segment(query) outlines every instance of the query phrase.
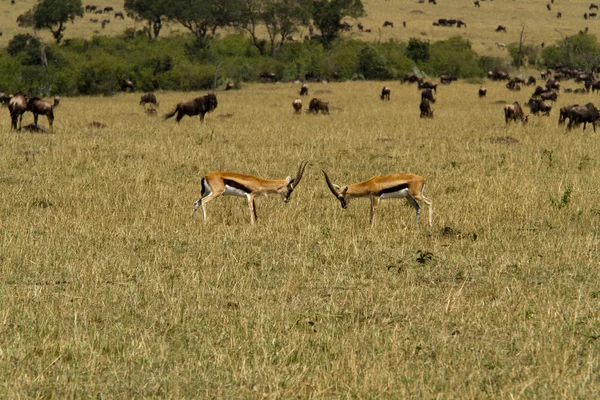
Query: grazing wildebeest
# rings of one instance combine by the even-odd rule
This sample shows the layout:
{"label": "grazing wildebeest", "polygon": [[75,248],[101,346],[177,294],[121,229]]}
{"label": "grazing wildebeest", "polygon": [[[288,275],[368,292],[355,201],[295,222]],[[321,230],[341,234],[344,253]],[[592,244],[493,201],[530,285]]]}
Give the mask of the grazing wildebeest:
{"label": "grazing wildebeest", "polygon": [[391,90],[389,87],[385,86],[382,88],[381,95],[381,100],[391,100],[390,96],[391,94]]}
{"label": "grazing wildebeest", "polygon": [[583,131],[585,131],[587,123],[591,123],[595,133],[595,127],[596,123],[600,118],[600,113],[596,107],[592,103],[588,103],[584,106],[578,106],[572,107],[568,114],[569,124],[568,122],[567,129],[570,130],[574,126],[578,126],[584,122]]}
{"label": "grazing wildebeest", "polygon": [[96,10],[95,13],[96,14],[103,14],[103,10],[99,9],[100,10]]}
{"label": "grazing wildebeest", "polygon": [[527,86],[534,85],[538,84],[537,83],[537,81],[535,77],[531,76],[530,75],[526,83]]}
{"label": "grazing wildebeest", "polygon": [[462,26],[467,27],[467,25],[465,21],[461,19],[456,20],[457,28],[460,28]]}
{"label": "grazing wildebeest", "polygon": [[123,12],[115,12],[114,17],[115,19],[120,18],[123,20],[124,20],[124,16]]}
{"label": "grazing wildebeest", "polygon": [[588,18],[588,14],[586,13],[584,13],[584,19],[587,20]]}
{"label": "grazing wildebeest", "polygon": [[592,93],[596,91],[599,91],[600,93],[600,80],[592,83],[591,86]]}
{"label": "grazing wildebeest", "polygon": [[532,114],[536,115],[541,112],[544,115],[549,116],[550,112],[552,108],[552,103],[548,101],[546,101],[535,99],[530,99],[525,105],[529,107],[531,111]]}
{"label": "grazing wildebeest", "polygon": [[596,10],[600,9],[597,7],[599,6],[593,3],[591,3],[589,7],[589,10],[596,9]]}
{"label": "grazing wildebeest", "polygon": [[573,89],[569,88],[565,88],[564,91],[566,93],[572,93],[573,91]]}
{"label": "grazing wildebeest", "polygon": [[211,93],[201,97],[199,97],[190,101],[178,103],[173,111],[164,116],[165,120],[170,118],[177,114],[176,120],[179,124],[184,115],[192,116],[199,115],[200,117],[200,121],[203,122],[205,114],[213,111],[217,108],[218,104],[217,98],[215,94]]}
{"label": "grazing wildebeest", "polygon": [[453,81],[457,81],[457,77],[453,75],[449,74],[442,74],[440,77],[440,82],[443,84],[449,84]]}
{"label": "grazing wildebeest", "polygon": [[154,104],[156,106],[160,105],[159,104],[156,97],[154,93],[148,93],[143,95],[142,95],[140,99],[140,105],[150,104]]}
{"label": "grazing wildebeest", "polygon": [[434,103],[436,102],[436,98],[435,100],[432,90],[431,92],[431,89],[423,89],[421,93],[421,99],[427,99],[429,102]]}
{"label": "grazing wildebeest", "polygon": [[402,24],[405,29],[407,25],[406,21],[403,21]]}
{"label": "grazing wildebeest", "polygon": [[562,17],[562,13],[561,12],[557,12],[557,19],[563,18]]}
{"label": "grazing wildebeest", "polygon": [[301,96],[308,96],[309,89],[307,84],[302,84],[299,94]]}
{"label": "grazing wildebeest", "polygon": [[480,7],[480,3],[479,0],[475,0],[474,3],[474,4],[476,7]]}
{"label": "grazing wildebeest", "polygon": [[86,5],[85,10],[86,12],[90,12],[91,13],[96,11],[97,7],[98,6],[92,5]]}
{"label": "grazing wildebeest", "polygon": [[428,3],[435,5],[437,4],[436,0],[428,0]]}
{"label": "grazing wildebeest", "polygon": [[422,82],[423,80],[422,78],[414,74],[410,75],[405,75],[403,78],[401,83],[410,82],[408,83]]}
{"label": "grazing wildebeest", "polygon": [[8,107],[11,118],[11,129],[17,129],[17,121],[18,123],[18,130],[21,130],[22,124],[22,118],[23,114],[27,111],[27,99],[23,93],[19,92],[10,99]]}
{"label": "grazing wildebeest", "polygon": [[589,14],[589,18],[595,18],[597,15],[597,13],[589,13],[588,16]]}
{"label": "grazing wildebeest", "polygon": [[123,79],[120,83],[121,90],[124,91],[130,90],[132,93],[134,90],[134,86],[132,81],[131,80]]}
{"label": "grazing wildebeest", "polygon": [[547,100],[556,101],[558,96],[558,95],[556,92],[552,91],[548,91],[541,93],[539,97],[543,100],[549,101]]}
{"label": "grazing wildebeest", "polygon": [[320,110],[322,114],[329,114],[329,111],[328,102],[323,101],[317,98],[312,98],[309,104],[309,108],[308,112],[311,113],[318,114]]}
{"label": "grazing wildebeest", "polygon": [[549,89],[545,87],[541,86],[537,86],[535,89],[533,95],[532,93],[532,97],[535,97],[540,95],[545,92],[549,91]]}
{"label": "grazing wildebeest", "polygon": [[433,111],[431,108],[429,100],[423,98],[419,106],[420,112],[420,118],[433,118]]}
{"label": "grazing wildebeest", "polygon": [[344,22],[340,24],[341,29],[345,31],[350,31],[352,29],[353,25],[345,21]]}
{"label": "grazing wildebeest", "polygon": [[365,29],[366,34],[367,33],[371,33],[373,31],[370,29]]}
{"label": "grazing wildebeest", "polygon": [[108,6],[103,9],[104,13],[114,12],[112,11],[114,11],[113,7],[109,6]]}
{"label": "grazing wildebeest", "polygon": [[363,32],[361,31],[364,31],[364,25],[362,23],[359,23],[357,24],[359,31]]}
{"label": "grazing wildebeest", "polygon": [[498,25],[495,31],[498,32],[507,32],[506,27],[502,25]]}
{"label": "grazing wildebeest", "polygon": [[481,86],[478,91],[478,96],[481,98],[486,97],[487,93],[487,89],[485,87]]}
{"label": "grazing wildebeest", "polygon": [[435,84],[431,82],[423,82],[419,81],[417,82],[418,86],[418,89],[431,89],[435,92],[437,93],[437,84]]}
{"label": "grazing wildebeest", "polygon": [[271,72],[264,72],[260,74],[260,78],[262,79],[271,81],[275,79],[276,75],[275,73]]}
{"label": "grazing wildebeest", "polygon": [[548,3],[546,6],[547,10],[550,11],[551,11],[551,5]]}
{"label": "grazing wildebeest", "polygon": [[394,23],[390,21],[386,21],[383,23],[383,27],[392,27],[392,28],[394,27]]}
{"label": "grazing wildebeest", "polygon": [[38,115],[46,115],[49,123],[49,127],[52,132],[53,126],[54,115],[53,110],[59,105],[60,99],[57,95],[54,97],[54,104],[36,97],[31,98],[27,100],[27,111],[34,113],[34,126],[38,127]]}
{"label": "grazing wildebeest", "polygon": [[570,112],[572,108],[579,106],[578,104],[573,104],[575,105],[570,105],[560,108],[559,113],[559,117],[558,124],[560,125],[564,124],[566,119],[567,119]]}
{"label": "grazing wildebeest", "polygon": [[105,28],[106,24],[111,22],[109,21],[111,20],[103,20],[101,23],[101,27],[104,28]]}
{"label": "grazing wildebeest", "polygon": [[578,88],[572,91],[574,92],[572,93],[577,94],[586,94],[587,92],[588,91],[584,88]]}
{"label": "grazing wildebeest", "polygon": [[302,108],[302,103],[301,99],[298,99],[298,98],[294,100],[292,104],[294,109],[296,113],[300,113]]}
{"label": "grazing wildebeest", "polygon": [[505,105],[504,109],[505,121],[507,125],[511,121],[520,121],[525,124],[528,120],[528,116],[525,116],[523,111],[521,107],[518,102],[514,102],[513,104],[509,104]]}
{"label": "grazing wildebeest", "polygon": [[516,78],[513,78],[506,84],[506,88],[510,90],[516,91],[520,91],[521,89],[521,87]]}
{"label": "grazing wildebeest", "polygon": [[98,19],[96,19],[90,18],[90,22],[95,23],[99,22],[98,21]]}
{"label": "grazing wildebeest", "polygon": [[232,90],[234,88],[235,84],[233,82],[229,81],[226,85],[225,90],[226,91]]}
{"label": "grazing wildebeest", "polygon": [[488,78],[494,81],[506,80],[510,80],[510,76],[506,73],[501,71],[489,71],[487,75],[488,75]]}
{"label": "grazing wildebeest", "polygon": [[5,105],[3,106],[8,106],[10,99],[14,96],[4,93],[0,92],[0,104]]}

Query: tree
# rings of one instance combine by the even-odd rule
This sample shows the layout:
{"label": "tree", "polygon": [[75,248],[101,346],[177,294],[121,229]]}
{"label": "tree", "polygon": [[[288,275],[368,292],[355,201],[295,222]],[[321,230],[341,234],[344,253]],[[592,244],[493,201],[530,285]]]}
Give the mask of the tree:
{"label": "tree", "polygon": [[130,17],[147,21],[147,27],[146,32],[149,38],[152,39],[154,33],[154,40],[158,37],[162,27],[163,21],[166,17],[166,13],[171,2],[168,0],[125,0],[124,4],[124,8]]}
{"label": "tree", "polygon": [[32,27],[36,30],[49,29],[58,44],[64,36],[63,32],[66,28],[66,23],[69,21],[73,22],[76,17],[83,17],[84,11],[81,0],[40,0],[32,9],[21,15],[17,19],[18,25],[22,27]]}
{"label": "tree", "polygon": [[[267,29],[268,34],[271,46],[271,57],[278,50],[282,48],[286,38],[297,30],[299,25],[308,25],[310,18],[310,9],[311,5],[308,0],[272,0],[268,2],[262,15],[262,20]],[[278,40],[277,47],[274,43]]]}
{"label": "tree", "polygon": [[206,43],[210,36],[214,36],[217,28],[231,25],[239,8],[239,1],[233,0],[170,0],[166,14],[169,19],[180,23],[192,33],[201,43]]}
{"label": "tree", "polygon": [[546,46],[542,52],[543,62],[546,67],[553,68],[560,64],[591,70],[592,67],[600,63],[600,45],[595,35],[591,35],[585,32],[581,32],[571,36],[565,36],[561,33],[562,39],[557,41],[553,46]]}
{"label": "tree", "polygon": [[406,56],[411,59],[416,63],[429,61],[430,56],[429,52],[430,48],[430,44],[417,38],[410,38],[406,51]]}
{"label": "tree", "polygon": [[356,18],[366,15],[361,0],[313,0],[313,6],[312,15],[314,23],[321,33],[324,44],[328,44],[338,37],[342,28],[341,23],[342,19],[346,16]]}

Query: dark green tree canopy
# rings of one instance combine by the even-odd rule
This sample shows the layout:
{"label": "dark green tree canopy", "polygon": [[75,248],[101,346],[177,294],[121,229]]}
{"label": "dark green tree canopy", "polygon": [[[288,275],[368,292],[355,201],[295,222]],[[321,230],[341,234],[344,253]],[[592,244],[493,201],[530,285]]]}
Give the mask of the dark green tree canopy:
{"label": "dark green tree canopy", "polygon": [[344,17],[358,18],[366,14],[361,0],[313,0],[313,22],[321,33],[324,44],[329,44],[338,37],[342,28],[341,23]]}
{"label": "dark green tree canopy", "polygon": [[124,8],[129,16],[133,18],[139,18],[146,21],[147,23],[146,33],[150,39],[158,37],[164,20],[169,9],[171,2],[168,0],[125,0],[124,4]]}
{"label": "dark green tree canopy", "polygon": [[58,44],[61,41],[64,35],[63,33],[66,28],[66,22],[73,21],[77,17],[83,17],[84,11],[81,0],[40,0],[32,9],[21,15],[17,19],[18,25],[24,27],[32,27],[36,30],[49,29]]}

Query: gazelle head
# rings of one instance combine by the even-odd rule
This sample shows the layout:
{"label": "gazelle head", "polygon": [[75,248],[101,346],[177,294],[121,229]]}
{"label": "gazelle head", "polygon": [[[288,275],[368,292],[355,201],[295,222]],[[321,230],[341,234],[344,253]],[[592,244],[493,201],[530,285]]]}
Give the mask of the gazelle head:
{"label": "gazelle head", "polygon": [[277,191],[281,196],[284,203],[287,203],[290,199],[294,189],[296,188],[300,181],[304,172],[305,168],[309,161],[303,160],[300,165],[296,177],[292,179],[289,175],[286,179],[286,184]]}
{"label": "gazelle head", "polygon": [[322,170],[323,173],[325,177],[326,182],[330,190],[336,197],[340,202],[343,209],[347,209],[349,204],[349,200],[346,196],[346,195],[348,188],[347,186],[342,189],[339,186],[332,184],[328,176],[324,170]]}

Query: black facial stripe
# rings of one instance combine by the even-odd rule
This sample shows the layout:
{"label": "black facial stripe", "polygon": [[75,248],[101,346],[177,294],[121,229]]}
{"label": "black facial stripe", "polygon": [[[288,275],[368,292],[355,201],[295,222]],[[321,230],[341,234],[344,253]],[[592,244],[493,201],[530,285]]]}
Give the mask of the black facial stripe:
{"label": "black facial stripe", "polygon": [[399,185],[388,188],[382,190],[377,194],[380,196],[386,193],[390,193],[399,191],[404,189],[408,189],[409,185],[406,183]]}
{"label": "black facial stripe", "polygon": [[231,187],[242,191],[246,193],[251,193],[252,191],[243,185],[235,181],[227,179],[224,179],[224,184]]}

